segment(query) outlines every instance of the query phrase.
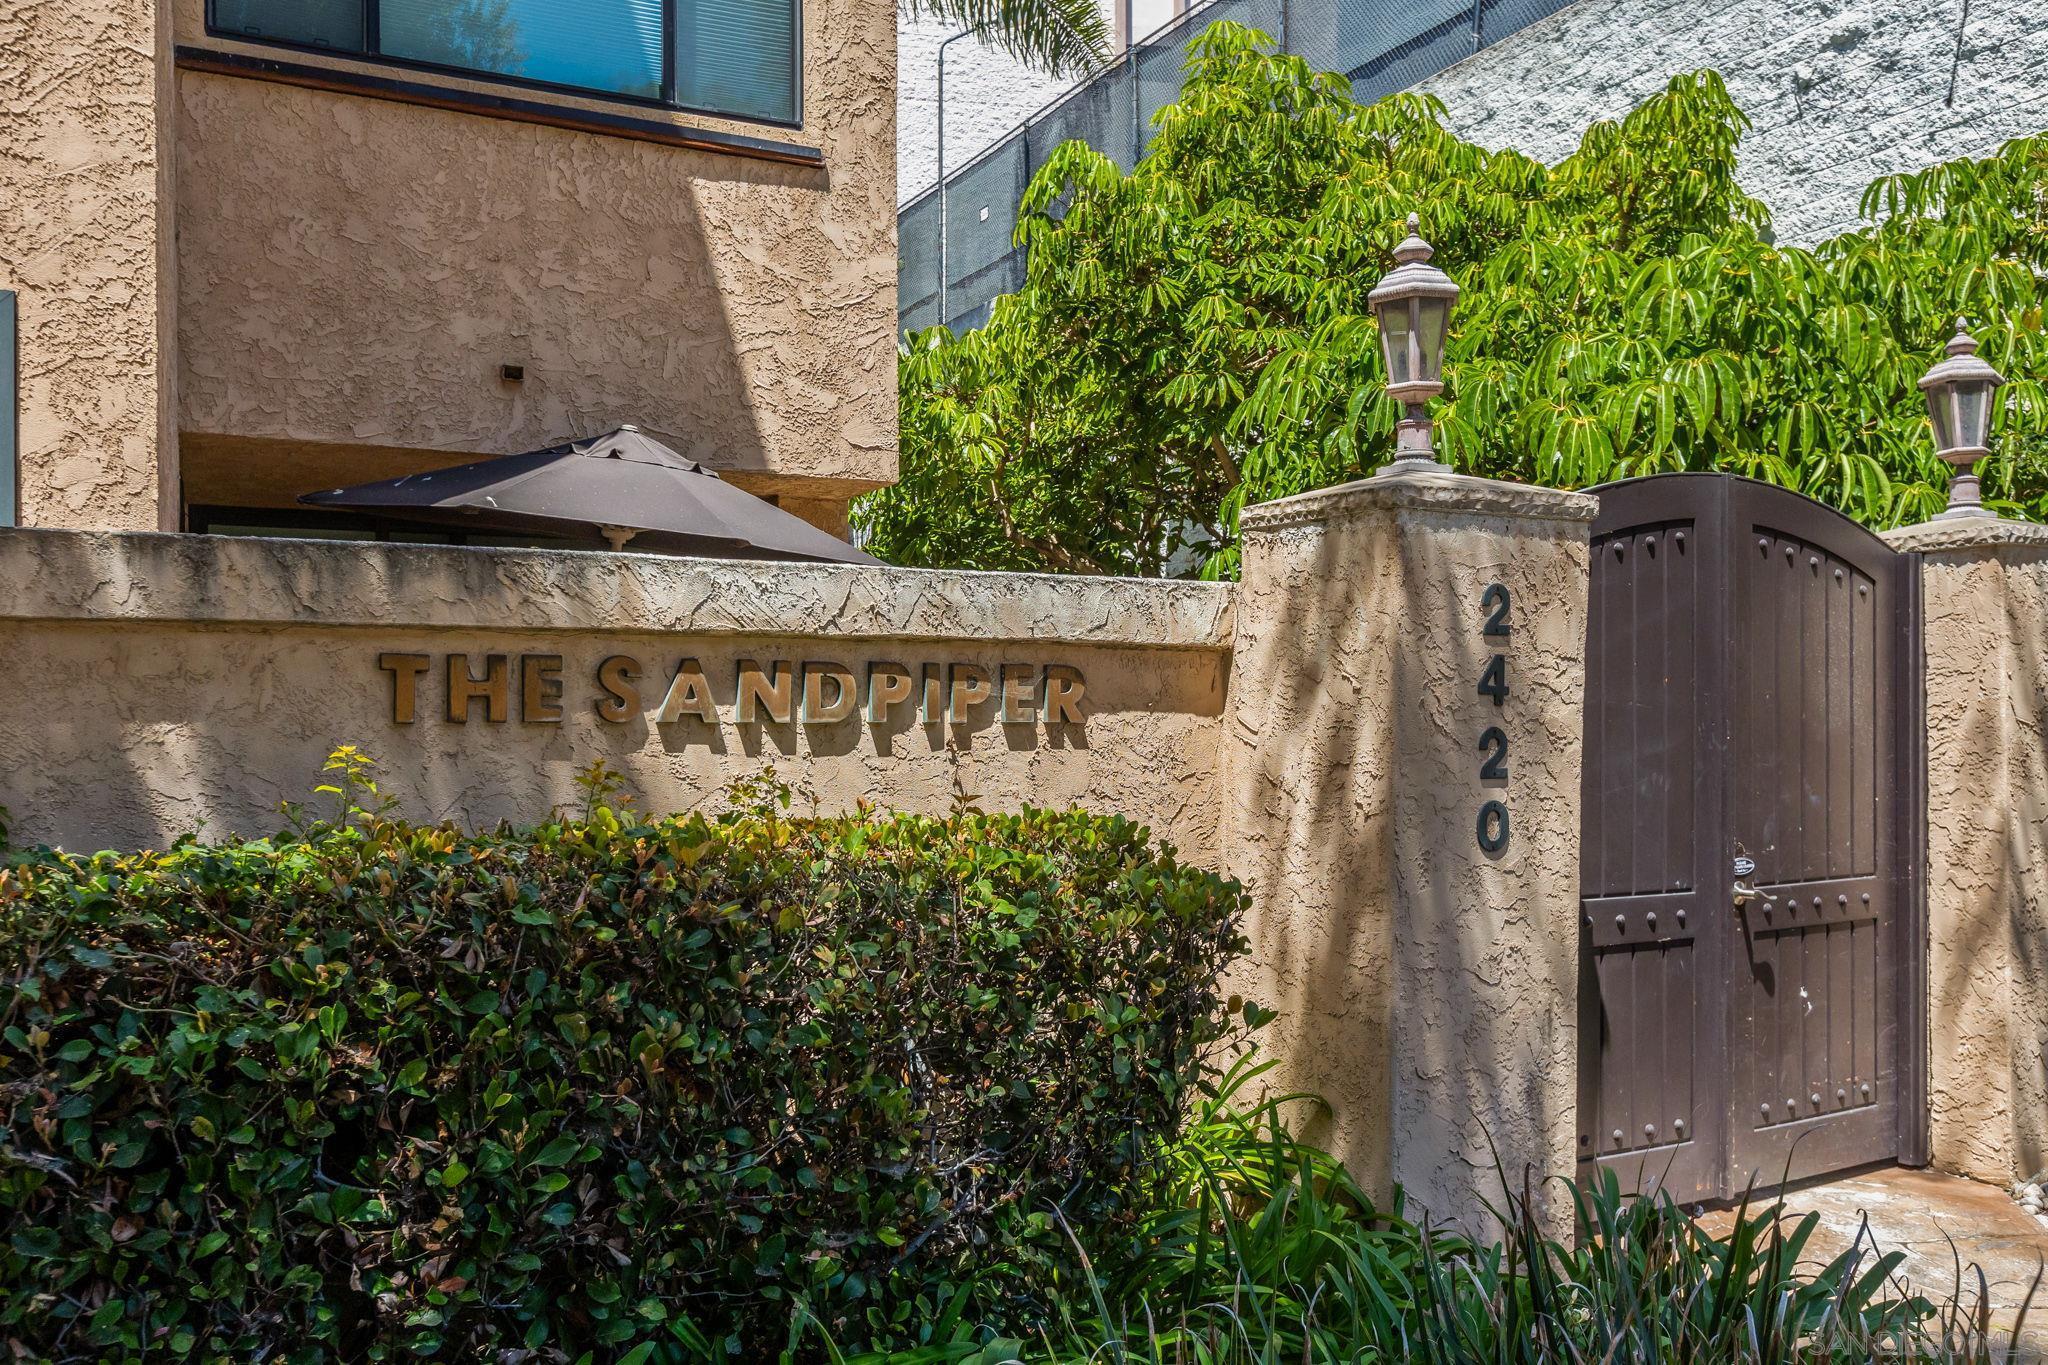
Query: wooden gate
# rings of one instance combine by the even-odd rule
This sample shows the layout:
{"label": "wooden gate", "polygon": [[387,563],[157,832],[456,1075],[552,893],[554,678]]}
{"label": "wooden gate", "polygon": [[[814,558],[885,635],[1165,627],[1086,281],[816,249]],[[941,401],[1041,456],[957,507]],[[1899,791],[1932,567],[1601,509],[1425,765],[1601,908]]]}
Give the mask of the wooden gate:
{"label": "wooden gate", "polygon": [[1917,564],[1842,515],[1792,492],[1733,476],[1679,473],[1604,486],[1592,544],[1583,802],[1579,1140],[1580,1167],[1614,1166],[1628,1189],[1660,1184],[1679,1200],[1732,1198],[1744,1189],[1884,1160],[1924,1161],[1920,722]]}

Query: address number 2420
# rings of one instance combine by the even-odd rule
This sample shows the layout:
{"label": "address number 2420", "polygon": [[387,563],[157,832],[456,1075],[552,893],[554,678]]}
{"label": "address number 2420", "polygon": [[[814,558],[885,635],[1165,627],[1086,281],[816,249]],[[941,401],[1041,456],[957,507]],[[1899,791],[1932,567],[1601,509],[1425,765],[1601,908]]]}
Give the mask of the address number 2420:
{"label": "address number 2420", "polygon": [[[1501,724],[1489,724],[1481,731],[1477,747],[1484,756],[1478,772],[1482,785],[1499,788],[1499,795],[1485,800],[1479,807],[1476,824],[1476,839],[1482,852],[1494,856],[1506,851],[1511,835],[1511,820],[1506,802],[1509,750],[1507,734]],[[1480,604],[1483,642],[1502,641],[1503,647],[1511,632],[1511,593],[1505,585],[1495,581],[1484,590]],[[1503,712],[1510,693],[1505,652],[1489,653],[1476,687],[1479,695],[1490,700],[1497,711]]]}

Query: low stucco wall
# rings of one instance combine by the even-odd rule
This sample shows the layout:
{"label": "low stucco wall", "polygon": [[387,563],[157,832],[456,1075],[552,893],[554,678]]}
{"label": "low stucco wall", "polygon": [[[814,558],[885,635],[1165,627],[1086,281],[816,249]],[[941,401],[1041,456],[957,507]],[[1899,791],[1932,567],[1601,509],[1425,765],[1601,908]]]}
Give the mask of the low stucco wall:
{"label": "low stucco wall", "polygon": [[2048,544],[2048,526],[1970,519],[1908,528],[1886,536],[1896,548],[1922,551],[1926,680],[1929,1101],[1931,1157],[1939,1168],[2005,1185],[2048,1169],[2048,874]]}
{"label": "low stucco wall", "polygon": [[[1253,891],[1252,951],[1233,981],[1246,996],[1280,1012],[1262,1046],[1279,1061],[1274,1088],[1322,1095],[1330,1108],[1307,1129],[1382,1198],[1398,1183],[1422,1209],[1477,1230],[1491,1224],[1481,1200],[1500,1201],[1495,1156],[1508,1176],[1570,1174],[1575,1156],[1580,759],[1591,498],[1450,475],[1384,476],[1247,510],[1231,702],[1223,752],[1225,866]],[[1505,847],[1489,853],[1477,838],[1480,807],[1498,799],[1512,815]],[[1492,725],[1506,732],[1509,758],[1506,781],[1483,779],[1480,737]],[[1509,592],[1506,636],[1484,635],[1493,584]],[[1498,706],[1478,688],[1493,655],[1504,657],[1507,695]]]}
{"label": "low stucco wall", "polygon": [[[0,532],[0,580],[17,585],[0,617],[0,687],[19,700],[0,727],[0,792],[17,842],[157,847],[186,832],[262,834],[280,825],[279,802],[306,799],[331,748],[355,743],[378,759],[381,783],[409,816],[477,822],[532,819],[580,801],[573,776],[598,757],[622,771],[644,808],[662,811],[717,803],[727,784],[771,764],[802,800],[841,810],[861,800],[936,812],[965,797],[992,808],[1073,803],[1142,819],[1194,860],[1213,864],[1216,746],[1225,694],[1232,589],[1217,585],[682,560],[643,556],[20,530]],[[908,694],[870,722],[862,705],[827,723],[803,719],[803,666],[843,665],[863,692],[876,663],[906,666]],[[742,660],[793,671],[791,720],[737,720]],[[500,720],[483,694],[447,714],[450,655],[468,676],[489,680],[494,656],[505,661]],[[410,724],[393,719],[398,672],[384,656],[422,656]],[[681,660],[696,660],[710,703],[680,693],[676,721],[658,719]],[[937,724],[924,721],[925,666],[960,671],[962,692],[941,672]],[[1052,712],[1045,699],[1079,683],[1078,720]],[[837,710],[837,685],[823,681],[811,704],[825,715]],[[623,658],[635,669],[601,678],[604,661]]]}

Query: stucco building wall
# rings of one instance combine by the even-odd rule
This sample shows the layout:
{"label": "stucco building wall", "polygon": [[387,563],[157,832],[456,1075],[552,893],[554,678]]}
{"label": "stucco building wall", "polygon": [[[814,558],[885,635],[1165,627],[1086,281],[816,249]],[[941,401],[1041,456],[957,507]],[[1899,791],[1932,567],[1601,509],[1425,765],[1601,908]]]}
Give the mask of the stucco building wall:
{"label": "stucco building wall", "polygon": [[[644,807],[662,812],[718,803],[727,784],[771,765],[802,801],[845,810],[859,801],[934,812],[967,798],[993,808],[1074,804],[1141,819],[1196,861],[1213,866],[1218,813],[1213,770],[1227,675],[1231,589],[1215,585],[680,560],[648,556],[0,530],[0,574],[19,587],[0,610],[0,684],[22,701],[0,725],[0,795],[16,841],[159,848],[183,832],[259,834],[278,828],[280,801],[308,799],[326,753],[354,743],[378,759],[381,784],[413,818],[529,821],[580,800],[573,776],[598,757],[622,771]],[[923,724],[914,695],[875,725],[856,714],[828,724],[733,719],[738,660],[843,664],[863,679],[867,663],[974,665],[1000,688],[1003,665],[1073,670],[1085,687],[1078,722],[1005,723],[1000,692],[962,707],[962,723]],[[472,677],[488,676],[487,656],[503,656],[510,675],[502,720],[474,701],[463,724],[448,719],[444,668],[452,653]],[[657,722],[665,691],[682,658],[698,661],[719,719]],[[638,660],[637,701],[619,723],[600,718],[599,664],[616,655]],[[558,657],[559,721],[541,722],[526,710],[524,657]],[[427,655],[411,724],[394,721],[394,675],[378,667],[383,654]]]}
{"label": "stucco building wall", "polygon": [[[1597,505],[1591,497],[1440,474],[1375,478],[1248,510],[1223,763],[1223,860],[1253,893],[1252,950],[1232,984],[1278,1014],[1263,1046],[1280,1061],[1274,1089],[1320,1094],[1330,1107],[1306,1127],[1381,1198],[1398,1184],[1425,1209],[1476,1230],[1490,1222],[1480,1200],[1500,1201],[1495,1156],[1510,1179],[1571,1173],[1575,1159],[1580,764],[1589,527]],[[1506,783],[1482,782],[1479,737],[1490,724],[1506,730],[1511,758]],[[1477,844],[1476,814],[1496,798],[1512,815],[1507,846],[1491,855]],[[1486,589],[1498,582],[1511,594],[1508,637],[1484,637]],[[1477,687],[1491,655],[1505,655],[1509,696],[1497,707]],[[1568,1227],[1569,1211],[1551,1203],[1544,1216]]]}
{"label": "stucco building wall", "polygon": [[1770,206],[1780,241],[1807,245],[1856,225],[1859,195],[1872,179],[1960,156],[1984,156],[2012,137],[2048,131],[2048,15],[2029,0],[1802,0],[1579,0],[1552,16],[1504,38],[1416,87],[1443,99],[1458,134],[1491,147],[1509,146],[1550,163],[1570,153],[1591,121],[1619,117],[1683,72],[1716,68],[1754,124],[1739,148],[1739,174],[1746,190]]}
{"label": "stucco building wall", "polygon": [[[791,128],[658,110],[426,72],[395,72],[428,92],[501,101],[509,94],[556,117],[636,120],[664,134],[750,140],[751,148],[716,151],[303,84],[395,80],[393,67],[207,34],[203,0],[0,5],[0,287],[21,294],[21,520],[28,525],[145,529],[178,527],[185,504],[291,508],[300,492],[536,447],[632,422],[819,525],[842,530],[847,499],[895,478],[894,6],[882,0],[804,4],[803,124]],[[205,68],[254,61],[266,79]]]}
{"label": "stucco building wall", "polygon": [[1937,1167],[2003,1185],[2048,1170],[2048,860],[2048,527],[1972,519],[1907,528],[1886,537],[1898,548],[1921,550],[1925,627],[1928,810],[1927,843],[1929,1092],[1931,1153]]}
{"label": "stucco building wall", "polygon": [[[885,0],[835,0],[804,6],[803,126],[795,129],[655,111],[654,119],[822,151],[816,168],[192,70],[178,74],[180,420],[189,501],[287,505],[301,491],[591,434],[628,420],[759,493],[793,494],[834,507],[895,475],[893,6]],[[231,41],[205,32],[202,0],[180,0],[179,41],[214,52],[288,59],[345,72],[377,72],[373,65]],[[604,101],[518,92],[568,109],[606,111]],[[490,91],[488,84],[434,76],[445,88]],[[521,383],[502,381],[501,364],[523,366]]]}
{"label": "stucco building wall", "polygon": [[164,486],[174,475],[169,305],[174,265],[169,252],[170,140],[162,123],[168,15],[155,0],[10,0],[0,4],[0,288],[19,294],[19,515],[26,521],[50,526],[150,528],[166,525]]}

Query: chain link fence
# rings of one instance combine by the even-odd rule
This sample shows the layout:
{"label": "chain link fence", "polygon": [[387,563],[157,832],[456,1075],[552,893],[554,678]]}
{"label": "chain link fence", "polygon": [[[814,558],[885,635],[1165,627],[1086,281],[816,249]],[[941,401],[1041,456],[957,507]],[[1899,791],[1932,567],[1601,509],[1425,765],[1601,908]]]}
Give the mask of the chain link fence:
{"label": "chain link fence", "polygon": [[1019,289],[1024,279],[1024,251],[1013,244],[1018,203],[1028,182],[1061,143],[1078,137],[1129,170],[1145,149],[1153,115],[1179,97],[1187,44],[1212,21],[1231,20],[1265,32],[1318,69],[1344,72],[1358,98],[1369,101],[1411,86],[1492,42],[1562,8],[1570,0],[1205,0],[1131,48],[1111,67],[1036,113],[1014,132],[899,209],[899,327],[908,332],[944,321],[957,330],[979,326],[996,296]]}

